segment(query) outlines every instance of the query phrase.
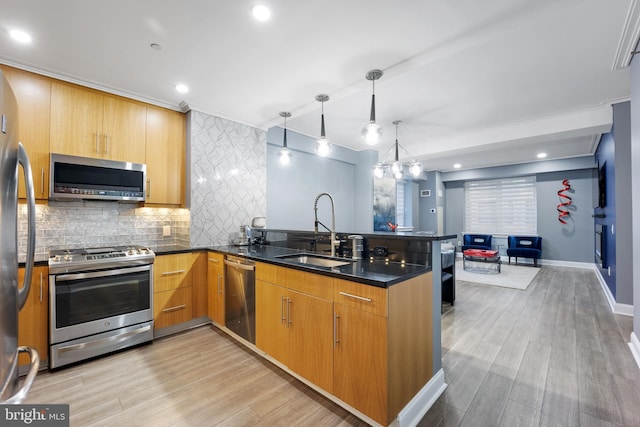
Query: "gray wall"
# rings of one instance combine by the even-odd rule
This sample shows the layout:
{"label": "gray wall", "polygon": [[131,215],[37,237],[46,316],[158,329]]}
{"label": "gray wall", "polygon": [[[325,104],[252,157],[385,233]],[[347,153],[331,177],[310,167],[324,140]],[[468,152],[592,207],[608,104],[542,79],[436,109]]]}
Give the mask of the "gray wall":
{"label": "gray wall", "polygon": [[[334,200],[337,230],[368,232],[372,230],[373,219],[373,177],[370,169],[377,160],[377,153],[372,150],[357,152],[334,145],[331,157],[321,158],[314,153],[315,139],[287,130],[287,144],[292,153],[291,163],[285,167],[279,164],[278,155],[283,139],[283,128],[275,127],[269,130],[267,136],[267,226],[272,229],[313,230],[314,222],[314,202],[317,195],[323,192],[329,193]],[[331,225],[330,202],[324,197],[318,201],[318,219],[327,226]]]}
{"label": "gray wall", "polygon": [[[503,167],[464,171],[460,173],[442,174],[445,181],[445,233],[450,234],[458,234],[461,241],[461,234],[464,230],[464,180],[487,179],[535,174],[537,180],[538,234],[543,237],[543,245],[542,258],[554,260],[594,263],[594,224],[592,216],[593,210],[593,169],[584,169],[585,164],[593,167],[593,159],[580,159],[572,161],[552,162],[541,162]],[[571,217],[568,225],[562,225],[558,220],[556,207],[559,202],[557,191],[562,189],[562,179],[569,179],[573,193]],[[502,245],[501,252],[504,256],[506,248],[506,237],[495,236],[494,243]],[[555,166],[568,168],[562,171],[551,171]],[[452,178],[465,178],[453,181]]]}

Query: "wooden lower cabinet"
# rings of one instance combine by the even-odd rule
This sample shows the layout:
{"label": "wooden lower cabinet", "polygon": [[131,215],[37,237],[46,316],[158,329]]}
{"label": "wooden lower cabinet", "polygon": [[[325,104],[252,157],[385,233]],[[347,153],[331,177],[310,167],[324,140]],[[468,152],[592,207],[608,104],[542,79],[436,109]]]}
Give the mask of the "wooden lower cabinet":
{"label": "wooden lower cabinet", "polygon": [[[426,385],[433,375],[432,300],[432,274],[428,273],[385,288],[363,284],[266,264],[258,263],[256,267],[256,346],[291,370],[381,425],[389,425],[417,393]],[[300,288],[312,293],[321,293],[322,297],[301,292]],[[333,290],[331,298],[326,297],[326,289]]]}
{"label": "wooden lower cabinet", "polygon": [[333,353],[334,371],[334,389],[333,394],[346,403],[384,425],[387,411],[387,391],[388,387],[386,374],[388,362],[387,355],[387,342],[388,338],[387,317],[376,315],[335,302],[334,308],[336,315],[336,338],[337,342]]}
{"label": "wooden lower cabinet", "polygon": [[160,329],[188,321],[193,318],[192,303],[192,287],[187,287],[154,293],[154,329]]}
{"label": "wooden lower cabinet", "polygon": [[[48,306],[49,300],[48,295],[48,267],[44,266],[34,267],[32,275],[31,288],[25,304],[19,313],[18,328],[18,345],[33,347],[38,351],[41,360],[48,360]],[[19,365],[24,365],[29,364],[29,356],[25,354],[20,354],[19,359]],[[18,268],[18,284],[21,285],[24,277],[25,272],[25,268]]]}
{"label": "wooden lower cabinet", "polygon": [[[309,380],[326,391],[333,392],[333,301],[292,290],[284,286],[258,279],[256,283],[256,346],[285,365],[294,372]],[[317,275],[306,273],[307,276],[295,277],[295,281],[313,282]],[[256,275],[260,277],[260,264],[256,268]],[[286,273],[286,269],[278,268],[280,273]]]}
{"label": "wooden lower cabinet", "polygon": [[225,325],[225,292],[224,255],[209,251],[207,259],[208,301],[208,315],[213,321],[220,325]]}
{"label": "wooden lower cabinet", "polygon": [[207,252],[198,252],[193,254],[194,256],[194,261],[192,269],[192,286],[193,290],[192,295],[193,313],[193,318],[208,317],[208,277]]}
{"label": "wooden lower cabinet", "polygon": [[207,290],[205,253],[195,252],[191,253],[185,253],[162,255],[156,256],[154,263],[154,329],[156,330],[186,322],[198,317],[207,316]]}

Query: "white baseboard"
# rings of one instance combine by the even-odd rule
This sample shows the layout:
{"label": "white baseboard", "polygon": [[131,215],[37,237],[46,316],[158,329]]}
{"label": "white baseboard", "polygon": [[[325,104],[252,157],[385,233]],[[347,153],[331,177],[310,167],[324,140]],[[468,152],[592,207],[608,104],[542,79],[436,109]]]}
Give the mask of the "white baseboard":
{"label": "white baseboard", "polygon": [[633,305],[617,303],[603,277],[600,271],[597,267],[596,264],[592,264],[592,268],[595,272],[604,294],[610,307],[612,312],[616,314],[632,317],[634,316],[634,310]]}
{"label": "white baseboard", "polygon": [[413,427],[417,425],[424,416],[446,389],[447,385],[444,381],[444,372],[441,368],[399,413],[396,419],[392,422],[391,426],[404,427]]}
{"label": "white baseboard", "polygon": [[633,356],[639,368],[640,368],[640,342],[637,337],[635,333],[636,332],[632,332],[630,338],[629,346],[631,350]]}

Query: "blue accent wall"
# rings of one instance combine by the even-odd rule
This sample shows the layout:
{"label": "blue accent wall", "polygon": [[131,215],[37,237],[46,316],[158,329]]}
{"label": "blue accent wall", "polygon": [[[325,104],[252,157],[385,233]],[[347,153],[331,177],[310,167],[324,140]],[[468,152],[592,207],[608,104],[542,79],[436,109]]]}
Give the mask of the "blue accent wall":
{"label": "blue accent wall", "polygon": [[[604,268],[598,267],[602,276],[615,299],[616,295],[616,253],[615,249],[616,237],[612,232],[615,231],[615,151],[614,129],[613,131],[602,136],[596,152],[596,162],[601,169],[604,165],[605,170],[606,188],[606,205],[603,207],[598,207],[594,208],[595,220],[595,225],[602,225],[603,239]],[[594,190],[596,194],[594,205],[597,205],[597,195],[598,189],[596,184]],[[604,215],[604,218],[598,218],[597,215]],[[597,238],[594,229],[594,239]],[[594,262],[596,262],[595,252],[594,254]]]}

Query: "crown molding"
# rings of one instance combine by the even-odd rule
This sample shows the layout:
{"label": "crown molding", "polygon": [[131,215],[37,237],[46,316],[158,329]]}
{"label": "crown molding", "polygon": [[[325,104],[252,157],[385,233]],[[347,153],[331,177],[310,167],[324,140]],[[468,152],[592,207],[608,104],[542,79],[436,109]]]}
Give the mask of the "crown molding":
{"label": "crown molding", "polygon": [[629,66],[633,58],[633,53],[638,43],[638,39],[640,38],[640,8],[637,0],[632,0],[629,7],[621,36],[619,41],[618,46],[612,67],[613,71],[619,70]]}

